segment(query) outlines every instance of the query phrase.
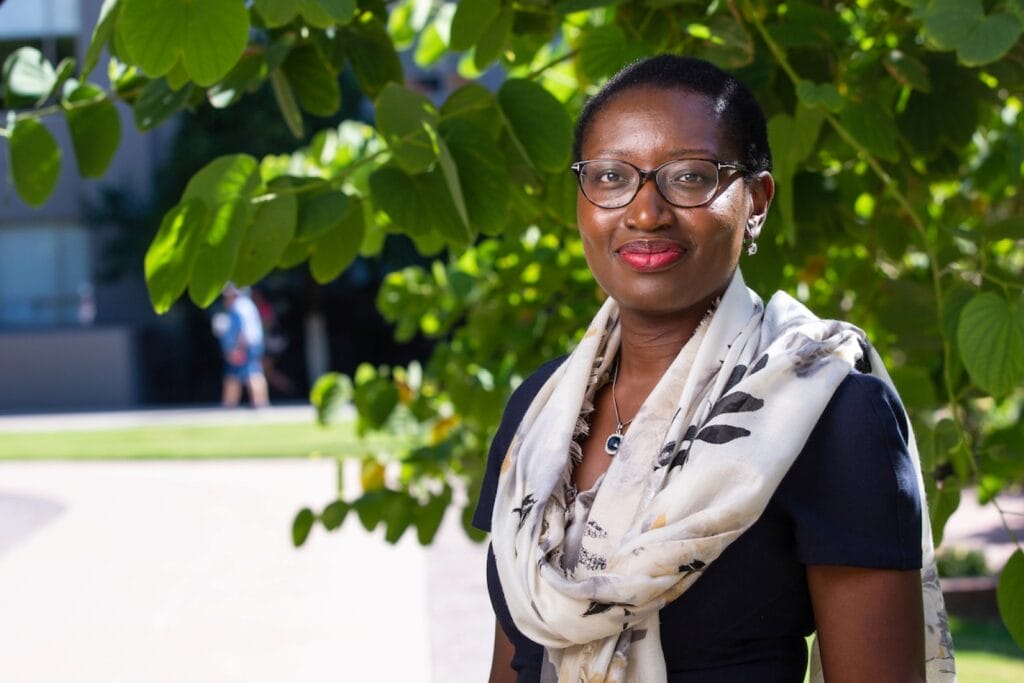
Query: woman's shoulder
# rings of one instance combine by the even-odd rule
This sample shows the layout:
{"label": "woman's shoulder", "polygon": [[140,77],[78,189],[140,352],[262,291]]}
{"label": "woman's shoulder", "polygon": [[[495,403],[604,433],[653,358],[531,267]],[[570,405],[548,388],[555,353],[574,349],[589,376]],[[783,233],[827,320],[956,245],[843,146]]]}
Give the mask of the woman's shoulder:
{"label": "woman's shoulder", "polygon": [[895,391],[881,378],[854,370],[840,384],[811,434],[804,448],[778,490],[775,500],[788,510],[797,525],[797,540],[802,561],[808,564],[847,564],[872,567],[911,568],[920,566],[921,507],[906,415]]}
{"label": "woman's shoulder", "polygon": [[567,354],[545,362],[530,374],[526,376],[523,380],[513,391],[506,405],[505,414],[502,422],[514,421],[516,427],[534,398],[541,388],[567,357]]}
{"label": "woman's shoulder", "polygon": [[490,531],[490,521],[500,470],[500,465],[523,416],[539,390],[566,358],[562,356],[543,364],[524,379],[512,393],[508,401],[500,424],[492,439],[477,506],[473,519],[473,525],[484,531]]}
{"label": "woman's shoulder", "polygon": [[861,434],[865,436],[878,436],[900,440],[905,444],[909,437],[906,415],[901,402],[894,389],[880,377],[853,369],[844,379],[837,388],[818,422],[815,431],[833,434]]}

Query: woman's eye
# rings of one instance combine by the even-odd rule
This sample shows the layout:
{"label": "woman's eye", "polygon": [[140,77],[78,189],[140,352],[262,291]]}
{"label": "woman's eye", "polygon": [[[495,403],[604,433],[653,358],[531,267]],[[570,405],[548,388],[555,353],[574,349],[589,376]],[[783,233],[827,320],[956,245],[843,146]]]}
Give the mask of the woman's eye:
{"label": "woman's eye", "polygon": [[598,183],[618,183],[624,180],[622,176],[615,171],[610,170],[606,170],[598,173],[596,178]]}
{"label": "woman's eye", "polygon": [[684,172],[678,174],[673,177],[672,182],[677,184],[690,185],[699,185],[707,183],[707,178],[700,174],[695,172]]}

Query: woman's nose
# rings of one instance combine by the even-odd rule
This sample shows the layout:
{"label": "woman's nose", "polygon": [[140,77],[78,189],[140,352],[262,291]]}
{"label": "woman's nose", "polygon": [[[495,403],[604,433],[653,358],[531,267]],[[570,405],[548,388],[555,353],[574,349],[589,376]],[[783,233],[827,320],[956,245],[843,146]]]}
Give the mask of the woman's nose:
{"label": "woman's nose", "polygon": [[671,206],[665,199],[660,192],[656,183],[653,179],[644,183],[640,188],[637,194],[627,206],[626,221],[627,226],[642,230],[657,230],[668,225],[672,218]]}

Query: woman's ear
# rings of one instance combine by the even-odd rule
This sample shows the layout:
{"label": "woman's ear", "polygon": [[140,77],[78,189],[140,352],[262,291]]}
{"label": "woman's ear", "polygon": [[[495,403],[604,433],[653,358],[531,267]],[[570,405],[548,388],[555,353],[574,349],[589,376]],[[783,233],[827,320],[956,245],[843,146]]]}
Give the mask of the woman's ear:
{"label": "woman's ear", "polygon": [[747,185],[750,191],[752,200],[745,230],[745,237],[750,240],[756,240],[759,236],[767,215],[775,190],[774,180],[770,172],[765,171],[759,173],[747,180]]}

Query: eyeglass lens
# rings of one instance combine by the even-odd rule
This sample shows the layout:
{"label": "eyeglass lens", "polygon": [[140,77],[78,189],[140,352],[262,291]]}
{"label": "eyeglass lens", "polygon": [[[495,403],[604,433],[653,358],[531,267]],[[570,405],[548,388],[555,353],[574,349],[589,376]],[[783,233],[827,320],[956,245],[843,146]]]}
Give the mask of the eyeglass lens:
{"label": "eyeglass lens", "polygon": [[[713,162],[697,159],[684,159],[670,162],[658,168],[655,179],[664,198],[672,204],[683,207],[700,205],[711,199],[718,185],[718,166]],[[641,176],[637,169],[625,162],[614,160],[596,160],[583,163],[579,173],[581,190],[590,201],[603,208],[617,208],[628,204],[638,192]]]}

